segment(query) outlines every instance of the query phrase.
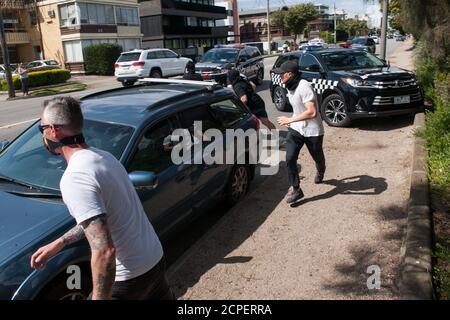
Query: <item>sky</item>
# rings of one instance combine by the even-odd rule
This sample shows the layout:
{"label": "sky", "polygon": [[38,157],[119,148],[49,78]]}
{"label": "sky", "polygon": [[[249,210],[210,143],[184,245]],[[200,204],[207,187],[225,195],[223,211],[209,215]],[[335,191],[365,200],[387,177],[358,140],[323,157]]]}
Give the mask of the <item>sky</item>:
{"label": "sky", "polygon": [[[270,0],[270,7],[277,7],[311,2],[315,4],[324,4],[330,6],[330,13],[333,13],[333,4],[336,3],[336,9],[341,10],[343,9],[348,15],[351,18],[356,15],[363,16],[366,14],[370,17],[372,25],[378,26],[380,25],[381,13],[379,9],[379,1],[377,0],[368,1],[368,4],[364,4],[364,0]],[[267,8],[267,0],[237,0],[239,11],[249,9]]]}

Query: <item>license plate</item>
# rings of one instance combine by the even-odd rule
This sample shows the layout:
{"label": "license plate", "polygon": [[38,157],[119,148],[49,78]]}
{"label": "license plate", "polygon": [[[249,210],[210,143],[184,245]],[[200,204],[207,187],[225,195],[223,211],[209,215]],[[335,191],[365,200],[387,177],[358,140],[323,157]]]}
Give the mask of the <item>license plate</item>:
{"label": "license plate", "polygon": [[405,104],[410,103],[410,96],[396,96],[398,97],[394,97],[394,104]]}

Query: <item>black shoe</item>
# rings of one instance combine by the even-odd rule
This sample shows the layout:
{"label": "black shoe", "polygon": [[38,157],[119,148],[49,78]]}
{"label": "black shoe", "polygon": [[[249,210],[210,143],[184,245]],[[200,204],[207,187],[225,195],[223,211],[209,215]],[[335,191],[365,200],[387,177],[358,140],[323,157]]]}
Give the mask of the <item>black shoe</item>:
{"label": "black shoe", "polygon": [[321,173],[317,172],[314,180],[315,184],[319,184],[323,182],[324,174],[325,173]]}
{"label": "black shoe", "polygon": [[286,201],[289,204],[296,202],[302,198],[304,197],[303,190],[302,192],[301,188],[292,188],[292,190],[288,193]]}

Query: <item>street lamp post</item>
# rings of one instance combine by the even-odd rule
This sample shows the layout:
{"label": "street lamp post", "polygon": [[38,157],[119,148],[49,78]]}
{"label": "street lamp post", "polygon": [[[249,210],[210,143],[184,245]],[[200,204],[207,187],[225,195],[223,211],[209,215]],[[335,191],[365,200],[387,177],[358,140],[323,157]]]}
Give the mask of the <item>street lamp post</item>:
{"label": "street lamp post", "polygon": [[267,33],[268,51],[269,56],[271,53],[271,40],[270,23],[270,0],[267,0]]}
{"label": "street lamp post", "polygon": [[386,59],[386,41],[388,21],[388,7],[389,3],[388,0],[383,0],[383,12],[382,23],[381,36],[380,51],[380,55],[381,59]]}

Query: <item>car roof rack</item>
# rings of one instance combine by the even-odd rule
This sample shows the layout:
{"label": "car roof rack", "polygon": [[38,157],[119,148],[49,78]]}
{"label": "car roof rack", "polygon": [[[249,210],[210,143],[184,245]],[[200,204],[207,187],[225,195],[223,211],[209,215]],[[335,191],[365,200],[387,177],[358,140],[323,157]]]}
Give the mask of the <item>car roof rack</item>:
{"label": "car roof rack", "polygon": [[143,83],[158,83],[179,84],[185,84],[202,86],[202,87],[206,88],[211,91],[219,87],[223,87],[220,84],[214,81],[197,81],[193,80],[175,79],[171,79],[151,78],[142,78],[144,79],[139,79],[138,82]]}
{"label": "car roof rack", "polygon": [[172,79],[150,78],[144,78],[137,81],[144,84],[147,83],[152,83],[159,84],[157,83],[180,84],[184,84],[195,85],[199,86],[199,89],[189,91],[154,103],[148,107],[148,110],[158,107],[187,98],[193,96],[203,93],[213,92],[214,90],[220,88],[224,87],[218,83],[214,81],[200,81],[177,79]]}

